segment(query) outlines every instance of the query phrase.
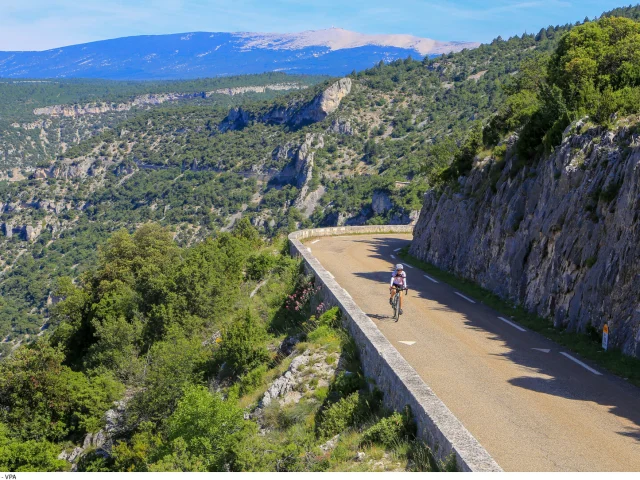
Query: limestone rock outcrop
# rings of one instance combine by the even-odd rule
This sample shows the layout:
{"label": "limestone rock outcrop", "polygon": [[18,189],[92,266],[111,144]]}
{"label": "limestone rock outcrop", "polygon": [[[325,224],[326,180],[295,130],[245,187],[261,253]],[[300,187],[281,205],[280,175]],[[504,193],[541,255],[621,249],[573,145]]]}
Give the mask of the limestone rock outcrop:
{"label": "limestone rock outcrop", "polygon": [[241,129],[253,122],[273,124],[287,124],[295,127],[324,120],[329,115],[338,108],[343,98],[350,93],[352,86],[352,80],[346,77],[337,81],[314,97],[310,102],[302,105],[295,103],[285,106],[277,106],[265,113],[257,113],[248,111],[240,107],[233,108],[218,127],[221,132]]}
{"label": "limestone rock outcrop", "polygon": [[354,129],[351,124],[351,122],[347,119],[337,118],[332,121],[331,127],[328,129],[332,132],[344,135],[354,135]]}
{"label": "limestone rock outcrop", "polygon": [[90,103],[82,105],[56,105],[39,108],[34,109],[33,114],[40,115],[56,117],[75,117],[94,114],[100,114],[113,111],[118,112],[129,111],[131,108],[149,105],[158,105],[170,101],[198,98],[206,98],[207,92],[198,92],[196,93],[172,93],[150,94],[141,95],[136,97],[131,102],[117,103],[110,103],[106,102],[98,103]]}
{"label": "limestone rock outcrop", "polygon": [[393,203],[391,199],[387,193],[383,191],[374,191],[372,198],[372,208],[375,214],[380,215],[385,213],[393,208]]}
{"label": "limestone rock outcrop", "polygon": [[461,177],[459,190],[447,189],[441,194],[431,190],[426,194],[410,251],[412,255],[477,283],[501,296],[523,305],[529,310],[553,319],[555,325],[583,332],[590,326],[601,332],[605,322],[609,325],[609,343],[621,348],[627,355],[640,356],[640,135],[624,127],[612,133],[595,127],[581,134],[567,134],[553,154],[536,165],[520,167],[516,158],[508,156],[503,166],[492,160],[479,161],[468,177]]}

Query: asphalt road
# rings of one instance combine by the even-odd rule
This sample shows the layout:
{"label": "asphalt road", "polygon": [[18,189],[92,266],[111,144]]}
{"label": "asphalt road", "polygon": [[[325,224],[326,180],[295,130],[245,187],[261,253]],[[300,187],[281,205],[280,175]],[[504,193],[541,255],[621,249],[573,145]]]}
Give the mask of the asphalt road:
{"label": "asphalt road", "polygon": [[487,450],[505,471],[640,471],[640,390],[594,365],[576,363],[577,356],[540,335],[500,319],[502,315],[472,298],[464,298],[449,285],[432,281],[416,268],[407,268],[409,295],[405,297],[404,312],[398,323],[393,322],[388,301],[388,286],[393,265],[399,261],[393,252],[411,242],[411,235],[358,235],[312,239],[304,243],[349,294],[453,413]]}

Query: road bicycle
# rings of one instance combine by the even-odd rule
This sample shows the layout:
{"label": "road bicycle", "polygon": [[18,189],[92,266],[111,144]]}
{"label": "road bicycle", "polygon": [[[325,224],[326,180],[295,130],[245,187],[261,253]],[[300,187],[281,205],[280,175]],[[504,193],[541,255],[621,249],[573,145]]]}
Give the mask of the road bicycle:
{"label": "road bicycle", "polygon": [[408,292],[408,289],[395,286],[393,288],[395,289],[395,293],[392,300],[392,305],[394,312],[393,317],[395,322],[399,321],[400,311],[400,306],[399,308],[400,298],[401,292],[404,290],[406,296]]}

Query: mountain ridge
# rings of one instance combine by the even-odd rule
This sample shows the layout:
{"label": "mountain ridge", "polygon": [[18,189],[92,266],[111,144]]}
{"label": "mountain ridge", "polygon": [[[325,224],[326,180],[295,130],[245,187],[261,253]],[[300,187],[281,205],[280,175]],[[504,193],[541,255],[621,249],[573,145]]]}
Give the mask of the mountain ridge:
{"label": "mountain ridge", "polygon": [[43,51],[0,51],[0,78],[96,78],[126,80],[214,77],[275,71],[338,76],[370,67],[382,60],[386,62],[410,56],[436,55],[478,47],[478,42],[444,42],[408,35],[368,35],[336,28],[322,30],[313,30],[290,34],[239,32],[235,33],[215,32],[189,32],[173,34],[124,37],[56,48]]}

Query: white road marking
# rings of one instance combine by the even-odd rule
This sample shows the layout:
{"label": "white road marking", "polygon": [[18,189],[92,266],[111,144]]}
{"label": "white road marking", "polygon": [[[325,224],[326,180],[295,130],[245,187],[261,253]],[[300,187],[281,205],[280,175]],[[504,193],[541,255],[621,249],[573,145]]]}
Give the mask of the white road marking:
{"label": "white road marking", "polygon": [[535,350],[545,353],[549,353],[550,351],[550,349],[534,348],[531,349]]}
{"label": "white road marking", "polygon": [[513,322],[502,317],[498,317],[499,319],[517,329],[520,331],[525,332],[526,330]]}
{"label": "white road marking", "polygon": [[411,269],[415,268],[407,264],[405,266]]}
{"label": "white road marking", "polygon": [[396,257],[394,255],[390,255],[392,259],[395,259]]}
{"label": "white road marking", "polygon": [[584,368],[597,375],[602,375],[601,373],[590,367],[584,363],[572,356],[564,352],[560,352],[560,354],[568,358],[574,362],[578,364]]}
{"label": "white road marking", "polygon": [[310,253],[311,252],[311,248],[307,247],[307,249]]}
{"label": "white road marking", "polygon": [[398,248],[393,251],[396,252],[397,252],[401,250],[401,248]]}
{"label": "white road marking", "polygon": [[314,244],[320,241],[319,239],[317,240],[315,240],[309,243]]}
{"label": "white road marking", "polygon": [[412,345],[416,343],[415,341],[399,341],[399,343],[400,343],[408,345]]}
{"label": "white road marking", "polygon": [[463,298],[471,303],[475,304],[476,302],[473,300],[469,298],[458,292],[453,292],[457,295]]}
{"label": "white road marking", "polygon": [[438,283],[439,283],[438,281],[431,277],[427,275],[424,275],[424,277],[437,284]]}

